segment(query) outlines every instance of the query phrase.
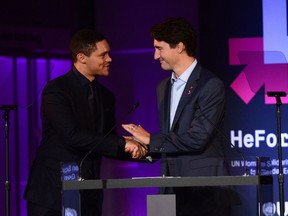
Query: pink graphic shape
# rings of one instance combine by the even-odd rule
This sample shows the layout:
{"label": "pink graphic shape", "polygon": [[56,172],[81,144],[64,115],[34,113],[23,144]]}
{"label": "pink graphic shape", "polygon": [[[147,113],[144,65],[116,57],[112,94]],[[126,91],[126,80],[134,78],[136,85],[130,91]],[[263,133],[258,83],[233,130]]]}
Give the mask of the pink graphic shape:
{"label": "pink graphic shape", "polygon": [[[266,96],[267,91],[288,91],[288,64],[264,64],[263,39],[261,38],[243,38],[241,39],[229,39],[229,63],[232,65],[246,65],[237,78],[232,82],[231,87],[240,98],[247,104],[248,104],[255,95],[260,92],[258,91],[264,86],[265,91],[262,93],[264,96],[266,104],[275,104],[275,98]],[[288,97],[283,97],[282,100],[283,103],[288,103]]]}

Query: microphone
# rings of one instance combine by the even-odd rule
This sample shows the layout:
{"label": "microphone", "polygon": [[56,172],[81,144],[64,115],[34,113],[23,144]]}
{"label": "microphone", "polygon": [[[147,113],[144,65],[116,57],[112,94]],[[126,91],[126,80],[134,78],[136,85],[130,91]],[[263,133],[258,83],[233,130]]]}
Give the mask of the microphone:
{"label": "microphone", "polygon": [[278,106],[282,104],[281,99],[281,97],[286,97],[287,93],[286,95],[286,92],[281,91],[279,92],[274,91],[270,91],[268,92],[267,93],[268,97],[275,97],[276,101],[276,103]]}
{"label": "microphone", "polygon": [[246,160],[242,152],[233,144],[232,144],[230,140],[214,123],[208,118],[206,116],[203,112],[198,104],[195,105],[196,109],[199,109],[200,112],[203,117],[210,123],[223,138],[229,143],[233,150],[235,150],[241,157],[244,162],[244,172],[243,176],[249,176],[247,172]]}
{"label": "microphone", "polygon": [[17,109],[17,105],[2,105],[0,108],[0,110],[10,111],[11,110],[16,110]]}
{"label": "microphone", "polygon": [[[133,113],[135,109],[139,107],[139,102],[135,102],[131,108],[127,113],[127,115],[132,113],[132,111]],[[126,114],[123,118],[123,119],[120,120],[122,120],[126,117]],[[115,128],[117,125],[114,126],[114,127]]]}
{"label": "microphone", "polygon": [[[94,151],[97,146],[95,145],[82,159],[79,165],[79,180],[83,180],[81,175],[81,171],[83,163],[88,156]],[[121,122],[130,114],[136,110],[139,106],[139,102],[135,102],[137,103],[134,103],[130,110],[120,119],[120,123]],[[118,123],[116,123],[103,137],[99,142],[98,145],[103,143],[108,135],[110,135],[113,130],[118,126]]]}
{"label": "microphone", "polygon": [[268,91],[267,94],[269,97],[285,97],[286,96],[286,92],[280,91],[281,92],[272,91]]}
{"label": "microphone", "polygon": [[150,156],[146,156],[145,159],[150,163],[154,162],[153,161],[153,158],[149,155]]}

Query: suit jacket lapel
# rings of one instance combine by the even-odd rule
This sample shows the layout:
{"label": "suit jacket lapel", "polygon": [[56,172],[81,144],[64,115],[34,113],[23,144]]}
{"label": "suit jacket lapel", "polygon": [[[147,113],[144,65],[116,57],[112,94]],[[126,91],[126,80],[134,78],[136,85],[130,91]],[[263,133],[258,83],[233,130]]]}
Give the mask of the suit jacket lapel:
{"label": "suit jacket lapel", "polygon": [[161,85],[158,90],[158,101],[160,122],[161,120],[160,128],[161,126],[160,130],[161,132],[168,133],[170,129],[170,104],[171,86],[170,78],[169,76]]}
{"label": "suit jacket lapel", "polygon": [[191,98],[193,96],[193,92],[194,92],[197,86],[197,80],[198,80],[200,76],[201,66],[198,64],[197,64],[194,69],[189,78],[186,84],[180,100],[176,111],[173,123],[171,129],[172,130],[174,129],[175,125],[178,120],[183,109],[187,103]]}

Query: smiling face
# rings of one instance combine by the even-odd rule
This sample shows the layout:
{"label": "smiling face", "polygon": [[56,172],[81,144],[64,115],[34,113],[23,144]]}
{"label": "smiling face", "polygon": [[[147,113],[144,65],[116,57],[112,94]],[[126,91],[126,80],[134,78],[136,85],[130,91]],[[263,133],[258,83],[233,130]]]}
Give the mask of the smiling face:
{"label": "smiling face", "polygon": [[193,63],[195,59],[193,56],[189,56],[186,51],[185,45],[181,42],[175,45],[171,45],[164,41],[159,41],[154,39],[154,44],[155,50],[154,55],[154,59],[160,61],[161,67],[164,71],[165,70],[173,71],[176,77],[180,77],[183,72]]}
{"label": "smiling face", "polygon": [[96,49],[88,56],[80,52],[77,56],[77,61],[75,64],[75,66],[78,70],[81,73],[87,78],[91,81],[95,79],[96,76],[108,76],[109,74],[109,67],[112,60],[109,54],[110,48],[109,43],[105,40],[103,40],[96,43]]}
{"label": "smiling face", "polygon": [[159,60],[161,65],[161,68],[165,70],[174,70],[175,66],[177,62],[178,57],[178,53],[176,48],[171,48],[169,44],[163,41],[158,41],[154,39],[154,48],[155,46],[154,58],[155,60]]}

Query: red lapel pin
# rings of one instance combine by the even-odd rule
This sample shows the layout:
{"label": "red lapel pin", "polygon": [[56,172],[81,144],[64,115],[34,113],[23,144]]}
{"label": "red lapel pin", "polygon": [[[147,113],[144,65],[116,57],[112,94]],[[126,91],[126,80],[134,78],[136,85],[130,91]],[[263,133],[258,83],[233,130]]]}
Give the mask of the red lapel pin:
{"label": "red lapel pin", "polygon": [[187,95],[190,95],[191,93],[192,88],[193,90],[193,86],[190,86],[188,92],[187,90]]}

